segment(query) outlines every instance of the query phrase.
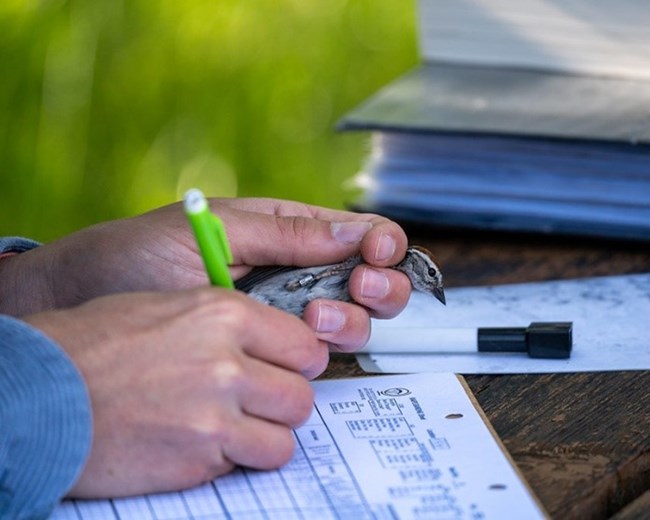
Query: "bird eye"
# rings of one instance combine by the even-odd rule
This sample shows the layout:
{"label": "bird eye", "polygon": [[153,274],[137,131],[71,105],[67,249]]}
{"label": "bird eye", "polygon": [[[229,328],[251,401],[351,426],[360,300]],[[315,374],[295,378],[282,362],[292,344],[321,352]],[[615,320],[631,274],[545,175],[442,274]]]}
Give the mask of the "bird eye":
{"label": "bird eye", "polygon": [[435,268],[430,267],[428,270],[428,273],[430,277],[435,278],[437,274],[437,272]]}

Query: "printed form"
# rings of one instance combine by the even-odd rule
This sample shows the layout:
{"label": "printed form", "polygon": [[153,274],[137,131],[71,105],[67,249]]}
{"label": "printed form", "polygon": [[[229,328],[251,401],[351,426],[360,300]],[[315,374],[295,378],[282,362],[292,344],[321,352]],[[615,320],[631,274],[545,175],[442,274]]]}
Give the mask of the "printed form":
{"label": "printed form", "polygon": [[135,519],[177,520],[186,519],[380,519],[460,519],[545,518],[544,514],[477,410],[458,377],[450,373],[429,373],[322,381],[314,382],[315,402],[311,418],[295,432],[297,448],[293,459],[279,470],[259,471],[243,468],[203,486],[180,492],[110,500],[86,501],[66,501],[56,509],[52,517],[56,520]]}

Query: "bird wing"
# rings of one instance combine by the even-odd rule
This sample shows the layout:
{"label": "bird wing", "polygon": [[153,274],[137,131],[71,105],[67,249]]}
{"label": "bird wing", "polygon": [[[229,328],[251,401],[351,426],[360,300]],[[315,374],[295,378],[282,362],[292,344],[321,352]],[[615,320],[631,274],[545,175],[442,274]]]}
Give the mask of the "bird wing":
{"label": "bird wing", "polygon": [[288,266],[263,266],[254,268],[252,271],[235,282],[235,288],[247,293],[251,291],[254,286],[271,278],[279,274],[285,273],[294,270],[296,267]]}

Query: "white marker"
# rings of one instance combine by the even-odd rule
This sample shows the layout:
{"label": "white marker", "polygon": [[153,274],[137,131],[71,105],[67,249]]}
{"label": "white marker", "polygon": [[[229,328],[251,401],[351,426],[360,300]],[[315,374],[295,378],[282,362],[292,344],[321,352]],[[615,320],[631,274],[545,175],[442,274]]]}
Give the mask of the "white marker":
{"label": "white marker", "polygon": [[[358,353],[391,354],[429,354],[504,353],[517,352],[526,353],[532,358],[565,359],[570,357],[572,345],[572,322],[533,322],[528,327],[512,328],[444,328],[428,327],[403,329],[386,327],[376,336],[371,336],[369,343]],[[406,337],[409,345],[402,348]]]}

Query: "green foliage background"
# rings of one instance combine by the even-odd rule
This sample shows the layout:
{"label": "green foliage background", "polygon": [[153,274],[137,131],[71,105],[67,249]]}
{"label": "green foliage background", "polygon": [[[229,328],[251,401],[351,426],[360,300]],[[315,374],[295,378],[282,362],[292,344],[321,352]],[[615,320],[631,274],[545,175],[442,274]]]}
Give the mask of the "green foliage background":
{"label": "green foliage background", "polygon": [[95,222],[136,214],[179,199],[188,186],[195,185],[212,195],[281,197],[339,208],[351,197],[342,184],[359,169],[367,150],[367,135],[335,133],[335,121],[373,92],[417,63],[414,0],[328,0],[320,3],[301,0],[1,0],[0,13],[0,235],[21,235],[47,241]]}

